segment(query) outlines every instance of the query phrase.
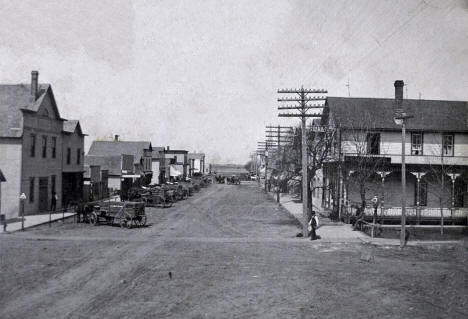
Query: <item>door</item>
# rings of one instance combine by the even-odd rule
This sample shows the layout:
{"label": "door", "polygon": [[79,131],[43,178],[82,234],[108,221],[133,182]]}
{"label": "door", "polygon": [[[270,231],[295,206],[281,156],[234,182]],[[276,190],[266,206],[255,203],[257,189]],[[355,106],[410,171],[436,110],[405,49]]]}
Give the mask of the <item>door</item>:
{"label": "door", "polygon": [[47,211],[48,209],[48,177],[40,177],[39,180],[39,211]]}

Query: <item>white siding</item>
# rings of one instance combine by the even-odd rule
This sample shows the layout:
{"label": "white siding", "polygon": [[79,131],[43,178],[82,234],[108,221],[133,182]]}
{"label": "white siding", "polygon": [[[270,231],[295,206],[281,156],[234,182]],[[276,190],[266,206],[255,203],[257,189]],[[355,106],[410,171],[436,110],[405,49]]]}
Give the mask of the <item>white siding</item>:
{"label": "white siding", "polygon": [[2,188],[1,201],[1,213],[6,215],[6,218],[18,217],[19,213],[19,196],[21,192],[21,183],[22,151],[21,144],[21,140],[18,140],[18,143],[0,143],[0,167],[7,181],[0,184]]}

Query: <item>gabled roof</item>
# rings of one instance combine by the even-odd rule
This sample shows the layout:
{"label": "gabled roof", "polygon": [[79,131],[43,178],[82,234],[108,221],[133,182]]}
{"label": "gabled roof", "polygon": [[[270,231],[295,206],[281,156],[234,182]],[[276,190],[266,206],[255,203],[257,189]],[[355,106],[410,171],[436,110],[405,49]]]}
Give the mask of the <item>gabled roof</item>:
{"label": "gabled roof", "polygon": [[38,84],[38,98],[33,102],[30,91],[32,87],[28,84],[15,84],[13,85],[0,85],[0,137],[21,137],[22,135],[23,117],[22,112],[37,112],[47,94],[49,94],[58,119],[61,119],[56,105],[51,86],[50,84]]}
{"label": "gabled roof", "polygon": [[119,154],[119,156],[94,156],[86,155],[84,161],[84,165],[87,166],[100,166],[102,171],[103,170],[108,170],[110,176],[111,175],[121,175],[122,165],[122,158]]}
{"label": "gabled roof", "polygon": [[72,134],[76,132],[77,134],[82,136],[85,135],[82,131],[81,126],[78,120],[65,120],[63,124],[63,132],[67,133]]}
{"label": "gabled roof", "polygon": [[[401,127],[396,125],[393,119],[396,106],[395,99],[367,98],[328,97],[324,111],[325,116],[329,115],[334,124],[342,128],[357,129],[396,130],[401,130]],[[468,132],[468,103],[464,101],[415,100],[409,99],[404,99],[402,106],[406,113],[413,116],[407,122],[407,129],[412,130],[460,132]]]}
{"label": "gabled roof", "polygon": [[93,142],[88,152],[88,155],[103,156],[120,156],[123,154],[130,155],[134,155],[134,163],[140,163],[141,158],[144,156],[144,150],[152,150],[151,142],[143,141],[93,141]]}

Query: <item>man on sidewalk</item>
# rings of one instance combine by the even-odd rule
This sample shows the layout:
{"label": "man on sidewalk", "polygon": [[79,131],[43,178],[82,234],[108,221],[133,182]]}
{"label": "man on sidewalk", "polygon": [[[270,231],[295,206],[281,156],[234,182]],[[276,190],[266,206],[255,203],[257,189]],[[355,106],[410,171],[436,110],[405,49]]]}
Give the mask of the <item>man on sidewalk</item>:
{"label": "man on sidewalk", "polygon": [[315,240],[319,239],[316,234],[316,230],[318,227],[319,223],[318,218],[315,211],[312,211],[311,219],[310,220],[308,225],[308,229],[310,233],[311,240]]}
{"label": "man on sidewalk", "polygon": [[56,205],[58,198],[57,194],[55,193],[57,192],[52,192],[51,205],[51,211],[56,212]]}

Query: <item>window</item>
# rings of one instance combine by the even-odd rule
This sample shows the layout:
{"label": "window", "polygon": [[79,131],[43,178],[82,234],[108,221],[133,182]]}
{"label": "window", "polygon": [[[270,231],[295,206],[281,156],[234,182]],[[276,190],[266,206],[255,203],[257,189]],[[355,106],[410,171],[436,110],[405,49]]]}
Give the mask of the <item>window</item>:
{"label": "window", "polygon": [[71,162],[71,148],[67,148],[67,159],[66,157],[67,164],[70,164]]}
{"label": "window", "polygon": [[57,139],[56,137],[52,137],[52,158],[56,158],[56,151]]}
{"label": "window", "polygon": [[411,155],[423,155],[423,134],[421,133],[411,133]]}
{"label": "window", "polygon": [[[420,182],[419,191],[419,205],[422,206],[427,206],[427,183],[425,182]],[[414,205],[418,205],[417,204],[418,195],[417,192],[418,188],[416,183],[415,185],[415,190],[414,195],[415,193],[414,200]]]}
{"label": "window", "polygon": [[376,155],[380,154],[380,134],[378,133],[368,133],[367,136],[367,153]]}
{"label": "window", "polygon": [[445,156],[454,156],[454,135],[452,134],[443,134],[442,141],[442,155]]}
{"label": "window", "polygon": [[56,175],[52,175],[51,178],[51,192],[54,193],[56,192]]}
{"label": "window", "polygon": [[30,156],[33,157],[35,156],[36,142],[36,135],[34,134],[32,134],[30,135],[31,141]]}
{"label": "window", "polygon": [[46,158],[47,152],[47,136],[42,136],[42,157],[45,158]]}
{"label": "window", "polygon": [[29,201],[30,203],[34,202],[34,195],[35,179],[34,177],[30,177],[29,180]]}
{"label": "window", "polygon": [[81,150],[79,147],[77,150],[77,155],[76,164],[77,164],[79,165],[81,161]]}

